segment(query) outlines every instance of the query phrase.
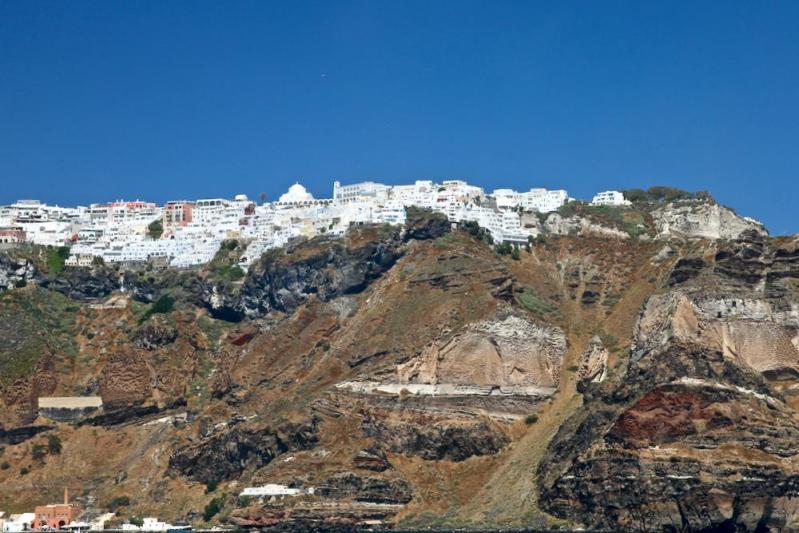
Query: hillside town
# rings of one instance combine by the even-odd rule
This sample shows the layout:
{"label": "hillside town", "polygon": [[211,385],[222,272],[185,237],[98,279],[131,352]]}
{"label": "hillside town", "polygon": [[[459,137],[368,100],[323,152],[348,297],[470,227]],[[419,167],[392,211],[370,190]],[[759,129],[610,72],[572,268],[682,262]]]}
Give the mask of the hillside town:
{"label": "hillside town", "polygon": [[[316,199],[301,183],[296,183],[274,201],[257,203],[241,193],[232,199],[218,198],[168,201],[163,205],[145,201],[116,201],[77,207],[49,205],[36,200],[22,200],[0,207],[0,246],[25,243],[70,248],[66,266],[85,267],[97,261],[108,263],[126,263],[158,261],[173,267],[189,267],[209,263],[225,239],[239,239],[248,243],[247,252],[239,264],[244,270],[267,250],[283,246],[293,239],[327,234],[340,237],[352,224],[404,224],[408,208],[427,209],[445,214],[452,223],[474,221],[488,231],[495,242],[524,243],[536,230],[523,227],[520,216],[524,212],[550,213],[572,200],[566,191],[535,188],[523,193],[510,189],[497,189],[490,193],[463,180],[417,180],[413,184],[392,186],[370,181],[346,185],[334,181],[332,198]],[[620,191],[603,191],[594,196],[592,205],[629,205]]]}

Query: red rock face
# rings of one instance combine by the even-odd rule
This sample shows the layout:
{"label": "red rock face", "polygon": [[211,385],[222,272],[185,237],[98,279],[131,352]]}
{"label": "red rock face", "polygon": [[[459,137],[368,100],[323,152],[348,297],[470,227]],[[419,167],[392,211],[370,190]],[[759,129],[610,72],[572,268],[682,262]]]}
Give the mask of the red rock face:
{"label": "red rock face", "polygon": [[718,398],[711,397],[704,389],[661,388],[649,392],[630,409],[621,415],[610,430],[610,435],[632,447],[643,447],[672,442],[681,438],[710,429],[716,429],[729,426],[733,423],[723,412],[723,406],[718,404]]}

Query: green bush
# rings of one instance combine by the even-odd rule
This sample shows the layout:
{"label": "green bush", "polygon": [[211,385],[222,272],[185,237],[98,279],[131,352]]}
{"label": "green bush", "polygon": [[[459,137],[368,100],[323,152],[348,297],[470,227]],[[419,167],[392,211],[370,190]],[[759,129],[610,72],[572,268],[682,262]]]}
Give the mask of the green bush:
{"label": "green bush", "polygon": [[218,485],[218,481],[216,480],[209,480],[206,484],[206,493],[210,493],[215,491],[217,489]]}
{"label": "green bush", "polygon": [[224,266],[219,268],[217,272],[220,278],[226,279],[232,281],[236,281],[242,279],[245,275],[244,270],[238,265],[234,265],[230,266]]}
{"label": "green bush", "polygon": [[654,203],[693,200],[707,201],[712,199],[711,195],[706,191],[690,192],[673,187],[661,186],[653,186],[646,190],[640,189],[630,189],[622,191],[624,198],[634,203],[650,202]]}
{"label": "green bush", "polygon": [[36,461],[42,461],[47,454],[47,447],[42,444],[35,444],[32,448],[31,454],[32,458]]}
{"label": "green bush", "polygon": [[152,305],[144,314],[139,322],[141,323],[145,321],[155,314],[167,314],[173,311],[174,307],[175,299],[168,294],[164,294],[157,300]]}
{"label": "green bush", "polygon": [[47,448],[49,453],[55,455],[61,453],[62,449],[62,441],[58,435],[49,435],[48,438]]}
{"label": "green bush", "polygon": [[221,509],[221,499],[217,497],[212,499],[204,508],[203,517],[204,521],[209,522]]}
{"label": "green bush", "polygon": [[510,255],[513,248],[509,242],[503,242],[495,246],[495,251],[500,255]]}
{"label": "green bush", "polygon": [[27,475],[30,471],[30,467],[22,467],[20,470],[20,475],[23,476]]}
{"label": "green bush", "polygon": [[110,510],[114,512],[121,507],[125,507],[130,505],[130,498],[127,496],[118,496],[111,500],[107,505]]}
{"label": "green bush", "polygon": [[434,245],[438,248],[445,248],[449,246],[455,242],[455,235],[449,232],[439,237],[434,241]]}
{"label": "green bush", "polygon": [[57,248],[52,248],[48,249],[47,258],[46,260],[48,272],[52,275],[60,274],[64,269],[66,260],[69,256],[70,252],[68,247],[59,247]]}
{"label": "green bush", "polygon": [[143,518],[138,516],[133,516],[129,518],[129,523],[137,526],[140,527],[143,525]]}
{"label": "green bush", "polygon": [[524,419],[525,424],[530,425],[535,424],[538,420],[538,416],[535,414],[528,414]]}
{"label": "green bush", "polygon": [[12,466],[7,462],[2,462],[4,463],[0,464],[0,469],[3,470],[7,470]]}
{"label": "green bush", "polygon": [[517,301],[525,308],[530,311],[545,314],[551,313],[557,310],[556,306],[538,296],[535,292],[528,288],[525,291],[517,295]]}

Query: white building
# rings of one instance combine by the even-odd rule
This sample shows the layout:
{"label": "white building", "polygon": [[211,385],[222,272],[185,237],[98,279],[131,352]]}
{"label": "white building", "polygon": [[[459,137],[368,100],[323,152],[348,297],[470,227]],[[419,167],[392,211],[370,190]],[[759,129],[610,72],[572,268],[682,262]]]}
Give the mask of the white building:
{"label": "white building", "polygon": [[342,186],[339,181],[335,181],[333,189],[333,201],[340,203],[346,203],[356,201],[371,201],[382,202],[386,201],[392,188],[390,186],[370,181],[347,185]]}
{"label": "white building", "polygon": [[189,529],[186,527],[177,527],[169,523],[161,521],[154,517],[144,517],[142,526],[138,526],[128,523],[122,525],[122,531],[138,531],[163,532],[172,529]]}
{"label": "white building", "polygon": [[391,199],[398,202],[405,207],[413,206],[423,208],[433,208],[435,204],[435,194],[439,186],[430,180],[417,180],[411,185],[399,185],[391,187],[389,195]]}
{"label": "white building", "polygon": [[275,484],[268,484],[258,487],[246,487],[240,494],[240,496],[247,497],[267,497],[276,496],[280,497],[291,496],[295,496],[303,494],[314,494],[314,488],[301,489],[299,488],[290,488],[285,485]]}
{"label": "white building", "polygon": [[[481,188],[460,180],[445,180],[440,183],[429,180],[417,180],[413,183],[391,186],[371,181],[345,185],[335,181],[332,199],[317,199],[301,184],[295,183],[274,202],[257,205],[244,195],[236,195],[233,199],[217,198],[170,201],[162,208],[152,203],[139,201],[92,204],[89,208],[65,208],[43,204],[34,200],[21,200],[12,205],[0,207],[0,226],[18,227],[30,242],[55,246],[71,245],[71,255],[67,261],[68,266],[90,266],[96,256],[108,263],[129,263],[157,261],[181,268],[205,264],[212,259],[225,239],[238,239],[246,248],[238,262],[245,270],[271,248],[283,246],[295,239],[323,235],[341,236],[353,224],[382,224],[401,225],[406,222],[406,208],[414,207],[444,213],[451,222],[475,221],[487,229],[496,241],[522,242],[534,231],[521,227],[520,210],[547,212],[555,210],[569,200],[565,190],[551,191],[539,188],[524,192],[498,188],[491,197]],[[159,238],[151,238],[147,227],[158,218],[163,220],[164,230]]]}
{"label": "white building", "polygon": [[545,213],[555,211],[568,201],[568,193],[564,190],[554,190],[550,191],[542,188],[535,188],[527,192],[519,192],[509,189],[497,189],[492,193],[498,209],[522,209],[526,211],[535,211]]}
{"label": "white building", "polygon": [[2,532],[6,533],[16,533],[28,530],[31,528],[35,520],[35,513],[22,513],[20,514],[13,514],[8,517],[3,524]]}
{"label": "white building", "polygon": [[622,192],[613,190],[596,193],[592,200],[591,205],[625,206],[627,205],[631,205],[631,202],[625,199]]}
{"label": "white building", "polygon": [[66,266],[75,267],[88,267],[92,266],[95,256],[91,254],[83,253],[77,254],[73,253],[71,256],[66,259],[65,264]]}
{"label": "white building", "polygon": [[323,205],[327,205],[333,202],[331,199],[315,199],[311,193],[303,186],[298,183],[296,183],[289,188],[287,192],[281,195],[278,200],[271,205],[276,208],[299,208],[314,207]]}
{"label": "white building", "polygon": [[36,244],[46,246],[63,246],[69,242],[74,235],[72,223],[54,220],[43,220],[38,222],[17,220],[19,226],[25,233],[27,241]]}
{"label": "white building", "polygon": [[528,211],[537,211],[543,213],[555,211],[565,204],[570,200],[566,190],[549,190],[542,188],[534,188],[525,194],[523,208]]}

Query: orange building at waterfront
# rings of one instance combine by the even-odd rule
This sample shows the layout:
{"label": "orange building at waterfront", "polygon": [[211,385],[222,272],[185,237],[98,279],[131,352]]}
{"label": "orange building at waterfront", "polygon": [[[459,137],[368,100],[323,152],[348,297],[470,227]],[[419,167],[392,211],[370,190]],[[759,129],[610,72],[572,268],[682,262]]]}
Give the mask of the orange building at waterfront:
{"label": "orange building at waterfront", "polygon": [[64,500],[63,504],[51,504],[36,507],[34,512],[35,518],[33,525],[33,529],[39,529],[46,526],[55,529],[59,529],[77,520],[78,516],[84,511],[80,507],[69,503],[68,498],[68,489],[64,490]]}

